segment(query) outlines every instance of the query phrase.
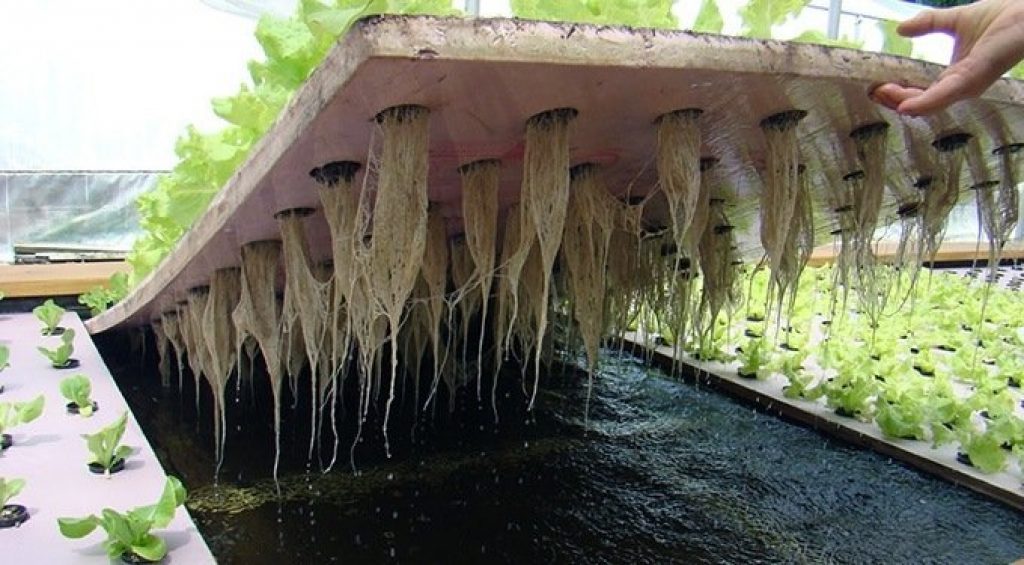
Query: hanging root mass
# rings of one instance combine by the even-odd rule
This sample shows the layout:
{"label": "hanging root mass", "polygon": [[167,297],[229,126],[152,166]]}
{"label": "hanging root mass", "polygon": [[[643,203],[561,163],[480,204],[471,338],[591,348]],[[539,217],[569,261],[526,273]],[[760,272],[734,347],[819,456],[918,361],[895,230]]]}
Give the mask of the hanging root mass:
{"label": "hanging root mass", "polygon": [[[459,196],[429,190],[431,112],[422,106],[395,106],[377,114],[365,162],[331,161],[310,171],[309,189],[316,189],[320,208],[290,208],[277,213],[278,239],[243,244],[240,267],[221,269],[154,320],[164,384],[170,384],[176,364],[179,390],[187,367],[198,389],[203,381],[212,392],[215,451],[219,469],[228,435],[226,396],[231,375],[253,374],[254,361],[262,358],[273,404],[276,478],[280,461],[283,403],[309,399],[309,460],[318,455],[322,470],[332,469],[339,456],[339,423],[355,423],[351,464],[367,429],[380,430],[386,454],[390,454],[389,423],[398,409],[412,411],[411,435],[440,404],[454,413],[462,389],[482,406],[487,383],[495,423],[498,419],[500,370],[507,365],[518,366],[524,405],[534,407],[545,361],[558,354],[574,360],[579,346],[591,385],[598,373],[603,339],[632,332],[652,342],[656,334],[671,339],[675,348],[705,359],[723,359],[725,333],[744,293],[740,285],[753,243],[743,237],[755,220],[740,208],[728,167],[703,153],[702,110],[687,108],[663,114],[650,125],[652,169],[639,188],[606,162],[574,162],[572,139],[577,110],[562,108],[536,114],[525,121],[522,161],[475,160],[458,166]],[[762,119],[763,145],[757,221],[763,255],[752,271],[766,276],[761,296],[746,299],[748,319],[774,318],[776,334],[792,314],[798,281],[814,249],[816,229],[833,235],[837,250],[832,308],[854,288],[859,310],[877,327],[898,285],[915,280],[919,260],[933,257],[961,188],[961,170],[965,161],[973,179],[979,220],[989,245],[989,264],[995,266],[1018,221],[1017,168],[1022,144],[1004,144],[987,157],[967,133],[956,133],[913,147],[918,178],[897,183],[886,167],[891,126],[883,122],[864,124],[841,138],[852,150],[847,174],[824,187],[816,161],[803,161],[798,130],[807,113],[794,109]],[[892,270],[876,256],[876,231],[892,219],[899,223],[900,242]],[[518,201],[499,197],[509,190],[509,170],[522,166]],[[331,249],[313,249],[315,227],[326,222]],[[815,226],[815,206],[823,207],[831,227]],[[822,201],[813,200],[811,185],[818,186]]]}

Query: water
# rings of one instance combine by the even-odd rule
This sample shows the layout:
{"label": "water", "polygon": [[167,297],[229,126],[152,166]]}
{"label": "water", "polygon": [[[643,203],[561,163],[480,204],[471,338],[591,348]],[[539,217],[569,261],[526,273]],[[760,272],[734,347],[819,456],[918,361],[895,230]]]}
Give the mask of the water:
{"label": "water", "polygon": [[[191,493],[190,509],[213,552],[222,563],[602,563],[800,563],[1005,563],[1024,556],[1021,514],[951,484],[926,476],[871,452],[837,444],[814,432],[753,411],[722,396],[673,380],[627,356],[607,352],[600,376],[595,381],[588,422],[584,427],[585,375],[569,371],[548,376],[533,414],[523,411],[526,398],[516,383],[504,388],[500,428],[494,429],[489,402],[478,405],[472,391],[453,414],[421,419],[416,441],[392,446],[394,457],[386,459],[372,434],[357,451],[358,476],[347,466],[348,438],[342,438],[342,464],[325,476],[315,461],[307,467],[308,435],[297,429],[307,415],[302,409],[287,421],[285,443],[295,447],[284,456],[280,499],[270,479],[270,425],[248,414],[240,431],[228,415],[232,436],[218,488],[213,486],[212,440],[204,414],[198,442],[190,399],[160,392],[156,377],[151,386],[125,385],[140,369],[126,364],[115,369],[137,414],[167,468],[183,477]],[[392,420],[392,438],[413,420]]]}

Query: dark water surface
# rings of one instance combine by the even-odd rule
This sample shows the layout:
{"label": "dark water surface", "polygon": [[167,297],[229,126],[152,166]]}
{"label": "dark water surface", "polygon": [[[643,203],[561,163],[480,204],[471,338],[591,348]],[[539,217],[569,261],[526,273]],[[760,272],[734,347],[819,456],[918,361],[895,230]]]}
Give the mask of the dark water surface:
{"label": "dark water surface", "polygon": [[266,397],[229,387],[231,437],[218,487],[213,486],[213,452],[206,405],[197,430],[189,376],[183,394],[161,390],[155,376],[140,386],[138,364],[112,361],[112,368],[168,471],[182,476],[190,490],[190,509],[213,552],[222,563],[740,563],[1005,563],[1024,556],[1024,516],[954,485],[926,476],[873,453],[833,443],[817,433],[756,412],[719,395],[676,381],[630,357],[608,352],[594,387],[587,426],[584,422],[585,379],[570,370],[548,377],[535,412],[527,414],[519,384],[503,389],[497,429],[488,402],[478,405],[474,393],[460,399],[456,410],[419,418],[416,441],[408,441],[413,417],[392,421],[392,459],[381,455],[379,434],[368,432],[355,457],[360,473],[354,475],[347,459],[351,436],[343,433],[339,461],[331,473],[321,474],[317,455],[307,464],[308,410],[287,408],[279,499],[271,475],[273,440]]}

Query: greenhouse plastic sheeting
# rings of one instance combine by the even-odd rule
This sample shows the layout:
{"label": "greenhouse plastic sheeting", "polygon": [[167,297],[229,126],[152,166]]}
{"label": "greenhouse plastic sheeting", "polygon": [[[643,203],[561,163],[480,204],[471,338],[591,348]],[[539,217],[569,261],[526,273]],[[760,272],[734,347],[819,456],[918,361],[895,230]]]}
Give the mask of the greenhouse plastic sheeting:
{"label": "greenhouse plastic sheeting", "polygon": [[113,172],[75,171],[28,171],[0,172],[0,262],[13,262],[13,246],[26,245],[68,246],[75,248],[92,248],[108,250],[128,250],[138,232],[138,220],[134,202],[136,197],[153,186],[159,175],[160,171],[117,171]]}

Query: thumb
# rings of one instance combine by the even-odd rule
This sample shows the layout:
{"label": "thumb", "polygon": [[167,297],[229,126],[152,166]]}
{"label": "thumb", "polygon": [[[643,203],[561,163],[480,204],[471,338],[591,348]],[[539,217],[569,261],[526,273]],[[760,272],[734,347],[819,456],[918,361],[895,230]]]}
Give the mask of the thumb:
{"label": "thumb", "polygon": [[916,37],[935,32],[953,33],[954,29],[962,8],[957,8],[922,11],[913,17],[900,23],[897,28],[899,34],[906,37]]}

